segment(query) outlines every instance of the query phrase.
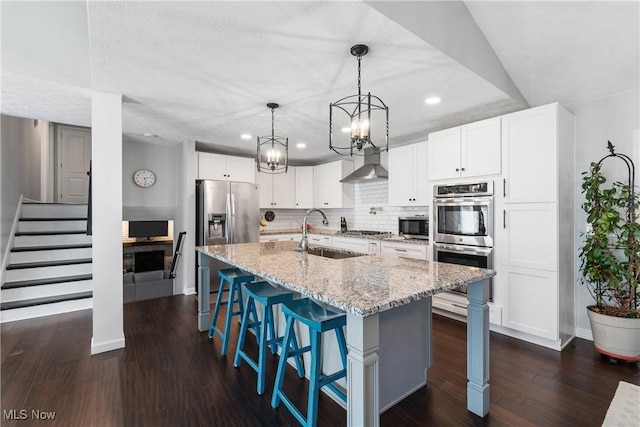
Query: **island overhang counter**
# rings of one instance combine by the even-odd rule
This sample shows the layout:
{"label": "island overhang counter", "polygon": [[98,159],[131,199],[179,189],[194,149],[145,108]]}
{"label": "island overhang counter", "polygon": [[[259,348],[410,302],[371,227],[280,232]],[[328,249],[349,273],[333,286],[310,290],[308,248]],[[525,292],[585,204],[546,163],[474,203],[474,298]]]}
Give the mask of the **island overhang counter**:
{"label": "island overhang counter", "polygon": [[375,426],[379,424],[380,402],[380,385],[388,376],[388,363],[380,373],[379,352],[384,349],[384,330],[390,329],[386,322],[397,322],[399,317],[415,321],[415,315],[426,316],[427,331],[424,337],[428,355],[430,351],[431,296],[466,284],[469,302],[467,322],[467,409],[478,416],[485,416],[489,410],[489,315],[487,303],[489,296],[490,279],[496,273],[492,270],[397,257],[384,257],[372,255],[341,259],[332,259],[300,252],[295,242],[263,242],[196,247],[198,258],[198,330],[207,331],[210,323],[210,257],[241,269],[276,284],[346,312],[347,318],[346,336],[348,349],[347,372],[347,420],[349,426]]}

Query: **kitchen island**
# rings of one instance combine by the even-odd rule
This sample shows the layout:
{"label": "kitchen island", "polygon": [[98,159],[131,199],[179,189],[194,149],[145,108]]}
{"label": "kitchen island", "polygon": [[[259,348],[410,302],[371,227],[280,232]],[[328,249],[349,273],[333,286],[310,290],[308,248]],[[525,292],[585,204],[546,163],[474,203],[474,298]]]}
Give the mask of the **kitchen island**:
{"label": "kitchen island", "polygon": [[[210,257],[242,269],[271,282],[346,312],[347,318],[346,336],[348,349],[347,372],[347,420],[349,426],[378,426],[380,409],[402,391],[396,391],[393,396],[381,399],[388,388],[387,380],[393,380],[396,375],[392,370],[405,371],[415,378],[415,369],[422,369],[423,384],[426,379],[424,371],[429,364],[431,348],[430,323],[431,295],[468,284],[468,366],[467,409],[482,417],[489,412],[489,325],[487,301],[489,296],[489,279],[495,275],[495,271],[464,266],[395,257],[363,256],[341,259],[334,259],[298,252],[296,242],[264,242],[198,247],[198,327],[200,331],[208,330],[210,321],[209,272]],[[420,341],[400,349],[412,366],[406,367],[404,359],[394,361],[384,353],[389,350],[388,339],[411,335],[412,331],[419,331]],[[417,363],[409,356],[414,352],[421,353]]]}

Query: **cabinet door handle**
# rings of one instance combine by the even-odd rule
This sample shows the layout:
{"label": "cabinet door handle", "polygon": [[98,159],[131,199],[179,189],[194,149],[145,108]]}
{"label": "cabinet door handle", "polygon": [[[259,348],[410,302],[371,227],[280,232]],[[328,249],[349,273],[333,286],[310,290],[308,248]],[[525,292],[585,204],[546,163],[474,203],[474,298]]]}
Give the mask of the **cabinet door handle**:
{"label": "cabinet door handle", "polygon": [[467,306],[459,305],[461,304],[452,303],[451,305],[455,307],[461,308],[467,310],[468,308]]}
{"label": "cabinet door handle", "polygon": [[506,197],[506,178],[503,178],[503,197]]}
{"label": "cabinet door handle", "polygon": [[459,172],[459,168],[456,168],[455,171],[458,172]]}
{"label": "cabinet door handle", "polygon": [[464,167],[460,169],[462,170],[460,171],[463,171],[464,173],[465,169]]}
{"label": "cabinet door handle", "polygon": [[506,210],[503,210],[503,229],[506,229]]}
{"label": "cabinet door handle", "polygon": [[405,249],[401,249],[395,248],[394,250],[398,252],[407,252],[407,250]]}

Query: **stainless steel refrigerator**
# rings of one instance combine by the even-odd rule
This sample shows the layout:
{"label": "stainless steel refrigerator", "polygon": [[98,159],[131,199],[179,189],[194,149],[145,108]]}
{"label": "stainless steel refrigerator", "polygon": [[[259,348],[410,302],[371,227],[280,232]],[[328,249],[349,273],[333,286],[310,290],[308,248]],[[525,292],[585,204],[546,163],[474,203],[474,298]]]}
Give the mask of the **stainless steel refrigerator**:
{"label": "stainless steel refrigerator", "polygon": [[[196,185],[196,246],[238,243],[259,242],[259,219],[260,218],[258,185],[249,183],[206,180],[197,180]],[[212,291],[217,291],[219,280],[217,272],[221,268],[228,268],[227,264],[212,259],[210,267]]]}

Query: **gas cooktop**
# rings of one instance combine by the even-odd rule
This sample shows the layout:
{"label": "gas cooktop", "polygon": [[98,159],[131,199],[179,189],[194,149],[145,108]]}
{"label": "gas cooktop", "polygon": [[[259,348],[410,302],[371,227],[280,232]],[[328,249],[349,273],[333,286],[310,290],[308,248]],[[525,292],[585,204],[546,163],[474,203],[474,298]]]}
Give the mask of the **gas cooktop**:
{"label": "gas cooktop", "polygon": [[340,232],[337,234],[352,235],[356,236],[361,235],[389,235],[392,233],[390,232],[381,231],[363,230],[348,230],[350,231]]}

